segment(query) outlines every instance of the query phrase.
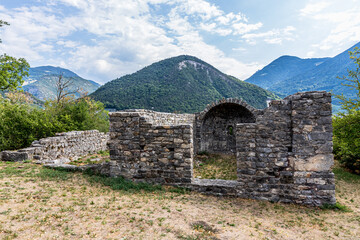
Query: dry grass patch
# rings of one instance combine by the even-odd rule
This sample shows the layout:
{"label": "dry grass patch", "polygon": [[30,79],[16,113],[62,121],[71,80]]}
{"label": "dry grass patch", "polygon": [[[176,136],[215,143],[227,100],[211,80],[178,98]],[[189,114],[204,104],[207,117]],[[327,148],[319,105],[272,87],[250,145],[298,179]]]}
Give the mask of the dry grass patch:
{"label": "dry grass patch", "polygon": [[194,163],[194,168],[193,173],[195,178],[210,179],[237,180],[237,168],[236,155],[215,154],[203,153],[195,156]]}
{"label": "dry grass patch", "polygon": [[110,161],[109,152],[110,151],[100,151],[94,154],[90,154],[71,161],[69,164],[79,166],[90,164],[97,164]]}
{"label": "dry grass patch", "polygon": [[[0,162],[0,239],[185,239],[189,240],[194,239],[358,239],[360,235],[360,177],[336,169],[337,183],[337,198],[340,203],[350,208],[350,212],[331,209],[312,208],[288,204],[276,204],[267,202],[230,198],[213,197],[194,193],[148,185],[129,185],[121,180],[107,180],[102,177],[42,168],[38,165]],[[123,188],[121,184],[128,187]]]}

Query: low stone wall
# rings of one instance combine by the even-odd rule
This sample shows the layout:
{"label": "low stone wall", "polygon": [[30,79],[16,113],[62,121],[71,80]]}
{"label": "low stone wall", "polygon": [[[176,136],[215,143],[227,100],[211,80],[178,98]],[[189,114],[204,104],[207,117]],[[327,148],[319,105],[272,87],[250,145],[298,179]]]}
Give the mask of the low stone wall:
{"label": "low stone wall", "polygon": [[44,138],[33,142],[30,147],[18,150],[19,151],[3,151],[1,154],[1,159],[5,161],[22,161],[28,159],[34,159],[44,163],[53,161],[57,159],[75,159],[88,154],[97,152],[101,150],[107,150],[107,143],[110,135],[97,131],[99,130],[89,130],[87,131],[75,131],[57,134],[53,137]]}

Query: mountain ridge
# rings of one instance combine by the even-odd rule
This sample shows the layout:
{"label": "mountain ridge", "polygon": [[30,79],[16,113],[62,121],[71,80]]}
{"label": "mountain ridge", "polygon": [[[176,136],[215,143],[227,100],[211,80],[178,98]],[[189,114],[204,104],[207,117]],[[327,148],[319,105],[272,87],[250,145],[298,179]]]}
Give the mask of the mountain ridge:
{"label": "mountain ridge", "polygon": [[[331,92],[336,95],[343,93],[348,97],[355,97],[355,92],[348,87],[342,85],[343,81],[338,78],[339,77],[348,76],[348,70],[355,70],[355,65],[349,57],[349,51],[353,50],[356,47],[360,47],[360,42],[333,57],[327,58],[322,58],[324,61],[320,64],[307,68],[299,67],[298,71],[293,72],[292,76],[286,77],[282,77],[281,73],[271,72],[272,78],[267,77],[259,78],[259,75],[266,73],[272,63],[277,61],[279,58],[275,60],[263,68],[244,81],[250,82],[274,92],[282,96],[286,96],[297,92],[321,90]],[[333,102],[336,110],[340,107],[338,99],[333,98]],[[292,70],[291,66],[282,65],[286,70],[284,71],[290,71]],[[309,60],[299,58],[302,64]],[[316,57],[310,60],[316,63]]]}
{"label": "mountain ridge", "polygon": [[102,101],[108,108],[115,108],[119,110],[125,109],[142,108],[168,112],[194,112],[201,111],[208,104],[216,100],[224,98],[237,97],[241,98],[255,107],[260,108],[266,107],[266,98],[278,98],[275,94],[271,93],[252,84],[247,83],[225,74],[204,61],[195,57],[187,55],[181,55],[176,57],[165,59],[154,63],[132,74],[129,74],[113,80],[103,85],[91,95],[96,100]]}

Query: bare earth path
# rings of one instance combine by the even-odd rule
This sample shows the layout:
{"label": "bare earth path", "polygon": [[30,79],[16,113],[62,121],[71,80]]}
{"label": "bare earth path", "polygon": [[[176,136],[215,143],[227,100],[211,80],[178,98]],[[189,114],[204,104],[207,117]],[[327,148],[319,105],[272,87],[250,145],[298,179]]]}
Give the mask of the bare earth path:
{"label": "bare earth path", "polygon": [[340,203],[348,207],[352,211],[327,210],[284,204],[276,204],[267,202],[230,198],[207,196],[196,193],[183,193],[164,191],[147,192],[142,190],[125,191],[121,190],[114,190],[100,183],[91,182],[91,177],[78,173],[72,173],[44,169],[31,163],[21,164],[0,162],[0,239],[190,239],[360,239],[360,179],[337,180],[337,198]]}

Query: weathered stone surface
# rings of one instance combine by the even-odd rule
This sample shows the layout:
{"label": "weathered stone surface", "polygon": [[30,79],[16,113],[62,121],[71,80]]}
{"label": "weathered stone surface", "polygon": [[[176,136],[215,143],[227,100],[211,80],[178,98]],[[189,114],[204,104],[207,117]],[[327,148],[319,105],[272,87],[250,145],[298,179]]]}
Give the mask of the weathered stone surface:
{"label": "weathered stone surface", "polygon": [[10,161],[15,162],[24,161],[29,159],[29,157],[28,153],[24,152],[8,151],[3,151],[1,154],[1,159],[4,161]]}
{"label": "weathered stone surface", "polygon": [[300,158],[290,157],[289,159],[291,163],[290,163],[294,170],[299,171],[314,171],[316,172],[329,171],[334,162],[334,158],[332,154],[318,154],[314,156],[304,159]]}

